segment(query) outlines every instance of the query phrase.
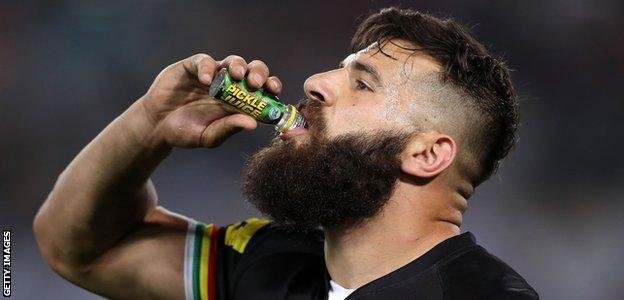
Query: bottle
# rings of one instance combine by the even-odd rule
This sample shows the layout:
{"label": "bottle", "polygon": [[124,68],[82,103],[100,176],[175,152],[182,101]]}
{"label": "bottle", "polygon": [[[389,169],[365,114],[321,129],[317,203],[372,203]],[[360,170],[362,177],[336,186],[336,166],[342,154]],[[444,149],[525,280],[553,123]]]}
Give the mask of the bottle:
{"label": "bottle", "polygon": [[301,113],[292,105],[288,105],[281,102],[278,97],[262,90],[251,91],[246,80],[237,81],[223,68],[216,75],[209,88],[209,96],[221,101],[242,113],[250,116],[262,123],[275,125],[275,129],[281,133],[300,127],[304,127],[306,122]]}

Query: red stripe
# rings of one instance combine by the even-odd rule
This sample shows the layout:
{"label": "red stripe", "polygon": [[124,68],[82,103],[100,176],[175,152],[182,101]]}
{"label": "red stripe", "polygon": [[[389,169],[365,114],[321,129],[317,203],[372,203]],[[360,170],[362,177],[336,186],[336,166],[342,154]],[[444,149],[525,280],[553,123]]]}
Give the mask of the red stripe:
{"label": "red stripe", "polygon": [[211,233],[210,246],[210,253],[208,269],[208,300],[216,300],[215,296],[216,270],[217,246],[219,237],[218,236],[218,227],[215,225],[213,225]]}

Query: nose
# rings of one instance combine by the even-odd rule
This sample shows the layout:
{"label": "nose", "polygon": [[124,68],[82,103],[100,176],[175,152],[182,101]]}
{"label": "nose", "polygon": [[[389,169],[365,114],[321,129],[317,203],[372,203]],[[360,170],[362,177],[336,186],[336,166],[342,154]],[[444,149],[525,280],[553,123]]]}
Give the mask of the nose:
{"label": "nose", "polygon": [[336,102],[338,95],[338,90],[339,74],[338,70],[334,70],[326,72],[313,75],[307,79],[304,83],[304,88],[306,95],[309,99],[317,100],[323,103],[323,105],[329,106],[333,106]]}

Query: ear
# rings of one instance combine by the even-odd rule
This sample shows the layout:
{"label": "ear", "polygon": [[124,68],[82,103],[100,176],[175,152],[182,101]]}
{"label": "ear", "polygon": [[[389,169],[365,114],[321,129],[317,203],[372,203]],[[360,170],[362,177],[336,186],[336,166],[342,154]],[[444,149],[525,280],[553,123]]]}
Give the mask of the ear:
{"label": "ear", "polygon": [[413,137],[410,141],[401,155],[401,167],[403,172],[421,178],[430,178],[439,174],[450,166],[456,157],[457,151],[457,145],[453,139],[447,135],[434,132],[427,132]]}

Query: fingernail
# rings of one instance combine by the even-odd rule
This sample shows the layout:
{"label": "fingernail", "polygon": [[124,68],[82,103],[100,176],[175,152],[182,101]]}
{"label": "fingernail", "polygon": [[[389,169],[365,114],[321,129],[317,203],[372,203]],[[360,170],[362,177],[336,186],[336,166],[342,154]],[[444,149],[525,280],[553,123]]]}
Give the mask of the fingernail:
{"label": "fingernail", "polygon": [[209,83],[211,80],[211,75],[207,74],[203,74],[202,77],[202,81],[206,83]]}
{"label": "fingernail", "polygon": [[257,85],[261,85],[261,80],[262,80],[260,75],[258,74],[253,73],[251,74],[249,79],[254,82],[253,83]]}
{"label": "fingernail", "polygon": [[239,75],[244,76],[245,70],[242,66],[235,66],[234,68],[234,72],[238,73],[236,74]]}
{"label": "fingernail", "polygon": [[281,86],[279,82],[277,81],[279,80],[273,79],[271,80],[273,88],[277,90],[281,88]]}

